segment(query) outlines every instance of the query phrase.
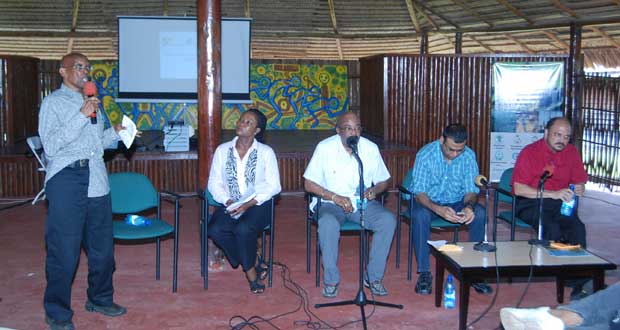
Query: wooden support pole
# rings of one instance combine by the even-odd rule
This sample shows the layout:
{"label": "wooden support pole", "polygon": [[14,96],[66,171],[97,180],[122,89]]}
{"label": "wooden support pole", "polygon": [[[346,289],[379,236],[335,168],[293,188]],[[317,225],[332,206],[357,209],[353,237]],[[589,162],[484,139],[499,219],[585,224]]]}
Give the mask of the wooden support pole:
{"label": "wooden support pole", "polygon": [[455,35],[455,54],[462,54],[462,33],[460,32],[456,32]]}
{"label": "wooden support pole", "polygon": [[577,109],[576,98],[577,82],[578,76],[581,70],[580,66],[581,60],[581,46],[582,26],[573,23],[570,27],[570,45],[567,69],[567,84],[566,107],[566,116],[572,120],[573,128],[573,133],[575,130],[575,122],[573,119],[575,116],[575,110]]}
{"label": "wooden support pole", "polygon": [[197,0],[198,74],[198,130],[199,138],[198,147],[199,187],[206,188],[210,168],[214,152],[220,142],[222,101],[221,86],[221,0]]}

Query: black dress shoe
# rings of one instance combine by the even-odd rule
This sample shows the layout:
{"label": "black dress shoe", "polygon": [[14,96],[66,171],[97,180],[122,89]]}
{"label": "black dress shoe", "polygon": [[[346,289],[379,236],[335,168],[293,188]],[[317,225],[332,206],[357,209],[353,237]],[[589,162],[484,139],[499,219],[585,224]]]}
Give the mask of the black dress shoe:
{"label": "black dress shoe", "polygon": [[48,325],[50,330],[75,330],[75,327],[71,320],[65,321],[58,321],[46,316],[45,320]]}
{"label": "black dress shoe", "polygon": [[88,299],[85,305],[86,311],[91,312],[97,312],[107,316],[114,317],[123,315],[127,312],[126,308],[114,303],[108,306],[103,306],[94,304]]}
{"label": "black dress shoe", "polygon": [[492,293],[493,291],[492,287],[485,283],[474,283],[471,285],[475,290],[476,292],[487,295]]}
{"label": "black dress shoe", "polygon": [[432,274],[429,272],[422,272],[421,274],[420,272],[415,288],[415,292],[418,294],[427,295],[431,294],[432,290]]}

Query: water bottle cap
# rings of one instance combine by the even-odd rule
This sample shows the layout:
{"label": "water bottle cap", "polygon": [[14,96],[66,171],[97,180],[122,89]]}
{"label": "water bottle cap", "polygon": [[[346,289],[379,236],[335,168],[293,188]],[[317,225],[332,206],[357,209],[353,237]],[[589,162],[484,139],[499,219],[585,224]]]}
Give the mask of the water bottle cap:
{"label": "water bottle cap", "polygon": [[453,278],[452,274],[448,274],[447,279],[448,281],[452,281],[453,279]]}

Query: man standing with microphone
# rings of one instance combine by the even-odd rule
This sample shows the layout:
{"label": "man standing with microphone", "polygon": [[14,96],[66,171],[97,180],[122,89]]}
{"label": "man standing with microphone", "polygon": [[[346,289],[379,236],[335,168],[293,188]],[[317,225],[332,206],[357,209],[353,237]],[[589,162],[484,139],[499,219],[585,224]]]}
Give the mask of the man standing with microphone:
{"label": "man standing with microphone", "polygon": [[73,312],[71,308],[71,287],[78,264],[82,245],[88,258],[88,284],[86,310],[90,312],[98,312],[107,316],[119,316],[126,313],[126,309],[113,302],[113,284],[112,275],[115,269],[113,242],[111,202],[107,174],[103,159],[104,147],[120,139],[117,133],[124,128],[119,124],[105,130],[102,122],[92,121],[91,115],[96,113],[100,102],[95,96],[86,97],[83,90],[90,71],[89,59],[80,53],[69,53],[62,58],[59,72],[63,80],[61,87],[43,99],[39,115],[39,133],[48,162],[46,168],[45,189],[49,204],[45,232],[47,254],[45,267],[47,284],[44,296],[45,320],[52,330],[71,330],[75,328],[72,321]]}
{"label": "man standing with microphone", "polygon": [[[337,297],[340,275],[337,264],[340,227],[345,220],[360,222],[360,212],[357,204],[359,188],[358,163],[353,154],[351,143],[357,142],[357,151],[363,165],[364,175],[364,197],[368,200],[364,213],[365,228],[374,232],[365,282],[375,296],[383,296],[389,294],[382,283],[387,259],[396,225],[394,214],[386,210],[375,198],[387,189],[390,177],[377,146],[368,139],[361,137],[361,127],[359,118],[355,113],[346,112],[337,119],[336,135],[319,142],[304,173],[306,191],[322,199],[318,222],[318,232],[324,272],[324,284],[322,295],[328,298]],[[316,200],[310,206],[315,212]]]}
{"label": "man standing with microphone", "polygon": [[[585,227],[574,210],[571,216],[561,215],[560,210],[563,201],[569,202],[575,195],[579,196],[583,195],[588,177],[577,149],[568,142],[572,136],[572,131],[570,123],[566,118],[558,117],[549,120],[546,126],[543,138],[525,147],[520,153],[516,161],[511,182],[513,192],[517,195],[516,208],[516,215],[534,228],[538,228],[539,210],[538,189],[539,182],[544,184],[542,217],[543,221],[543,239],[568,242],[586,247],[586,236]],[[569,184],[574,184],[574,193],[569,188]]]}

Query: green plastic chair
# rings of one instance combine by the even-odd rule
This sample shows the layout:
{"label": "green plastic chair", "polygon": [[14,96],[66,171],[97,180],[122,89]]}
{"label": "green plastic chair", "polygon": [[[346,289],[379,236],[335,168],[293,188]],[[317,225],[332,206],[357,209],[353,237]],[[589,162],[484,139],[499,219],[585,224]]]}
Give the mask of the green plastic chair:
{"label": "green plastic chair", "polygon": [[[211,194],[208,190],[200,190],[199,195],[202,201],[200,220],[200,232],[201,254],[201,275],[204,281],[203,285],[204,289],[208,289],[208,224],[211,218],[211,213],[209,213],[209,207],[223,207],[221,203],[216,202]],[[268,286],[272,288],[273,270],[273,260],[275,233],[275,202],[276,196],[274,196],[266,203],[270,203],[270,209],[269,214],[270,218],[270,222],[264,229],[261,236],[261,256],[266,260],[268,268]],[[269,235],[269,254],[267,259],[265,252],[266,240],[266,235]]]}
{"label": "green plastic chair", "polygon": [[[115,240],[132,241],[156,240],[156,280],[160,280],[160,240],[169,235],[173,235],[174,239],[173,272],[173,293],[177,290],[177,282],[178,236],[175,232],[179,225],[179,198],[186,197],[170,192],[158,192],[148,178],[142,174],[132,172],[110,173],[109,179],[112,209],[112,214],[136,214],[156,209],[157,213],[156,218],[148,218],[151,225],[143,226],[137,226],[125,223],[125,221],[113,221],[113,234]],[[161,219],[160,205],[161,199],[171,197],[175,204],[175,225],[173,226]]]}
{"label": "green plastic chair", "polygon": [[[410,206],[410,202],[414,198],[414,194],[409,189],[413,181],[413,167],[407,172],[402,184],[403,185],[398,186],[399,192],[399,199],[397,205],[398,218],[396,232],[397,230],[396,261],[396,267],[399,268],[400,260],[401,225],[401,219],[405,219],[409,221],[409,228],[408,263],[407,280],[411,282],[412,276],[413,237],[413,228],[412,223],[413,215],[413,210]],[[454,236],[453,241],[454,243],[458,242],[458,233],[460,224],[450,222],[438,216],[431,220],[431,229],[454,229]],[[403,210],[402,205],[406,204],[406,209]]]}
{"label": "green plastic chair", "polygon": [[[313,197],[317,197],[317,203],[314,209],[319,210],[321,203],[321,199],[320,197],[310,193],[306,193],[306,198],[307,202],[306,209],[307,249],[306,253],[307,259],[307,273],[310,273],[311,269],[311,255],[312,225],[316,227],[315,235],[316,239],[315,246],[315,286],[320,287],[320,256],[321,254],[318,233],[318,225],[319,211],[312,212],[309,206]],[[358,223],[351,221],[345,221],[340,228],[340,232],[343,234],[358,234],[362,227]],[[367,244],[364,260],[368,263],[368,251],[370,244]],[[384,205],[385,198],[385,194],[380,195],[381,204]],[[371,231],[367,229],[366,234],[366,242],[370,242],[368,238]]]}
{"label": "green plastic chair", "polygon": [[[497,218],[507,222],[511,225],[511,231],[510,233],[511,241],[515,241],[515,231],[516,227],[525,228],[532,228],[531,226],[516,216],[516,196],[512,193],[511,184],[510,184],[513,172],[513,168],[509,168],[504,171],[501,176],[498,185],[495,190],[494,195],[494,218],[493,241],[496,241],[497,231]],[[499,202],[511,204],[511,211],[503,211],[498,213]]]}

